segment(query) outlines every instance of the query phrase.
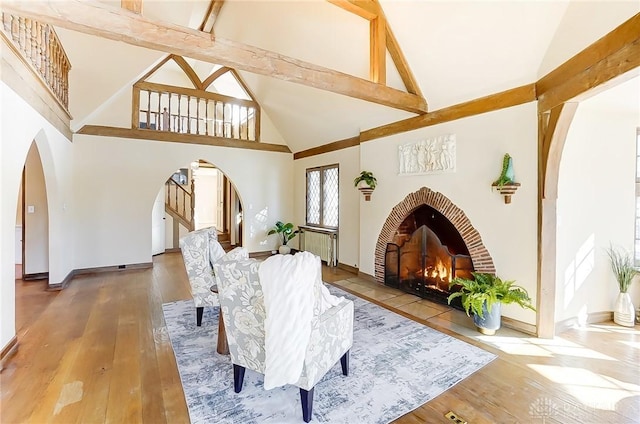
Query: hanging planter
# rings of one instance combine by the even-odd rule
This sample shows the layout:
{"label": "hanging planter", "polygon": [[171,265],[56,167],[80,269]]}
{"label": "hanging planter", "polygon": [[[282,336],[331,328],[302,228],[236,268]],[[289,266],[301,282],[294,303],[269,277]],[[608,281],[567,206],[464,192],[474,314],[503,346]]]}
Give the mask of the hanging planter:
{"label": "hanging planter", "polygon": [[511,203],[511,197],[517,190],[521,184],[514,181],[515,177],[512,158],[507,152],[503,159],[502,171],[500,177],[492,183],[492,187],[496,189],[504,198],[505,204]]}
{"label": "hanging planter", "polygon": [[377,184],[377,181],[372,172],[368,171],[362,171],[359,176],[354,179],[354,186],[359,189],[364,196],[366,201],[370,201],[372,192],[374,191]]}

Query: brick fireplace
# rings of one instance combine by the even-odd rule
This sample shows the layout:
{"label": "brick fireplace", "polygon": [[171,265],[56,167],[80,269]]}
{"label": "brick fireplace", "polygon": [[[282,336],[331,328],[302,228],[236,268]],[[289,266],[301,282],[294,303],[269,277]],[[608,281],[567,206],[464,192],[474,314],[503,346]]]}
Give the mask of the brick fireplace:
{"label": "brick fireplace", "polygon": [[392,209],[377,240],[375,255],[375,277],[377,281],[429,299],[445,303],[449,293],[448,282],[453,276],[470,277],[470,271],[496,273],[493,261],[479,234],[463,211],[442,194],[425,187],[408,195]]}

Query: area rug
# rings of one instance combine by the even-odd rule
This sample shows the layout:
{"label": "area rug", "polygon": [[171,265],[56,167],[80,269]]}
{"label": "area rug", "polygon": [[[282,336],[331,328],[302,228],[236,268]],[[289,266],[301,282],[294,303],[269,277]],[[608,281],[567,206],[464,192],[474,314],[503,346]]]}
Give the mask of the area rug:
{"label": "area rug", "polygon": [[[331,293],[353,299],[355,308],[354,342],[350,358],[350,375],[343,377],[339,361],[315,387],[312,423],[387,423],[413,410],[450,388],[494,359],[493,354],[408,319],[331,286]],[[233,373],[229,356],[220,355],[216,351],[218,308],[206,308],[201,328],[195,325],[195,308],[191,300],[163,304],[163,310],[168,332],[174,351],[192,423],[243,423],[298,424],[303,423],[298,387],[287,386],[267,391],[263,389],[263,376],[250,370],[246,371],[243,389],[237,395],[233,389]]]}

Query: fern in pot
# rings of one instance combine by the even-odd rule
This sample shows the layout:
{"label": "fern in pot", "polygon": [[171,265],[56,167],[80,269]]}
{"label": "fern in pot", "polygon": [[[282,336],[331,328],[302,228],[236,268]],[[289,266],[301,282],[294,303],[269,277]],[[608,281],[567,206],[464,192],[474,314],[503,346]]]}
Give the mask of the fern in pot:
{"label": "fern in pot", "polygon": [[634,265],[633,259],[630,253],[622,249],[615,248],[611,245],[607,251],[610,261],[611,267],[618,284],[619,289],[619,293],[614,306],[614,322],[622,326],[633,327],[635,322],[635,314],[634,307],[629,294],[628,290],[633,282],[635,276],[639,274]]}
{"label": "fern in pot", "polygon": [[487,335],[493,335],[501,326],[501,304],[517,304],[524,308],[536,311],[527,292],[523,287],[516,285],[514,281],[506,281],[493,274],[473,272],[473,279],[455,278],[449,284],[450,290],[457,286],[460,290],[451,294],[448,298],[449,305],[453,299],[460,297],[462,305],[469,317],[472,313],[474,322],[480,332]]}

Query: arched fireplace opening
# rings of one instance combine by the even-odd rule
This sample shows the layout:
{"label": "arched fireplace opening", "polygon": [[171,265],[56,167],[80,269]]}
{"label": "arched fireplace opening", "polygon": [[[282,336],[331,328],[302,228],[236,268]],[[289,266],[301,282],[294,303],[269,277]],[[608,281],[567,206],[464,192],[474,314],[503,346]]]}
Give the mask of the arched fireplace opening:
{"label": "arched fireplace opening", "polygon": [[469,278],[474,270],[478,272],[496,273],[492,258],[483,243],[480,235],[463,211],[442,194],[424,187],[419,190],[409,194],[392,209],[380,232],[376,246],[375,261],[375,277],[378,282],[438,302],[446,304],[450,291],[448,286],[451,279],[456,277]]}
{"label": "arched fireplace opening", "polygon": [[407,216],[397,229],[391,242],[387,244],[385,255],[385,271],[384,284],[389,286],[439,302],[446,303],[447,298],[450,293],[449,284],[454,277],[470,278],[473,270],[473,263],[463,239],[452,223],[438,211],[427,205],[421,205]]}

